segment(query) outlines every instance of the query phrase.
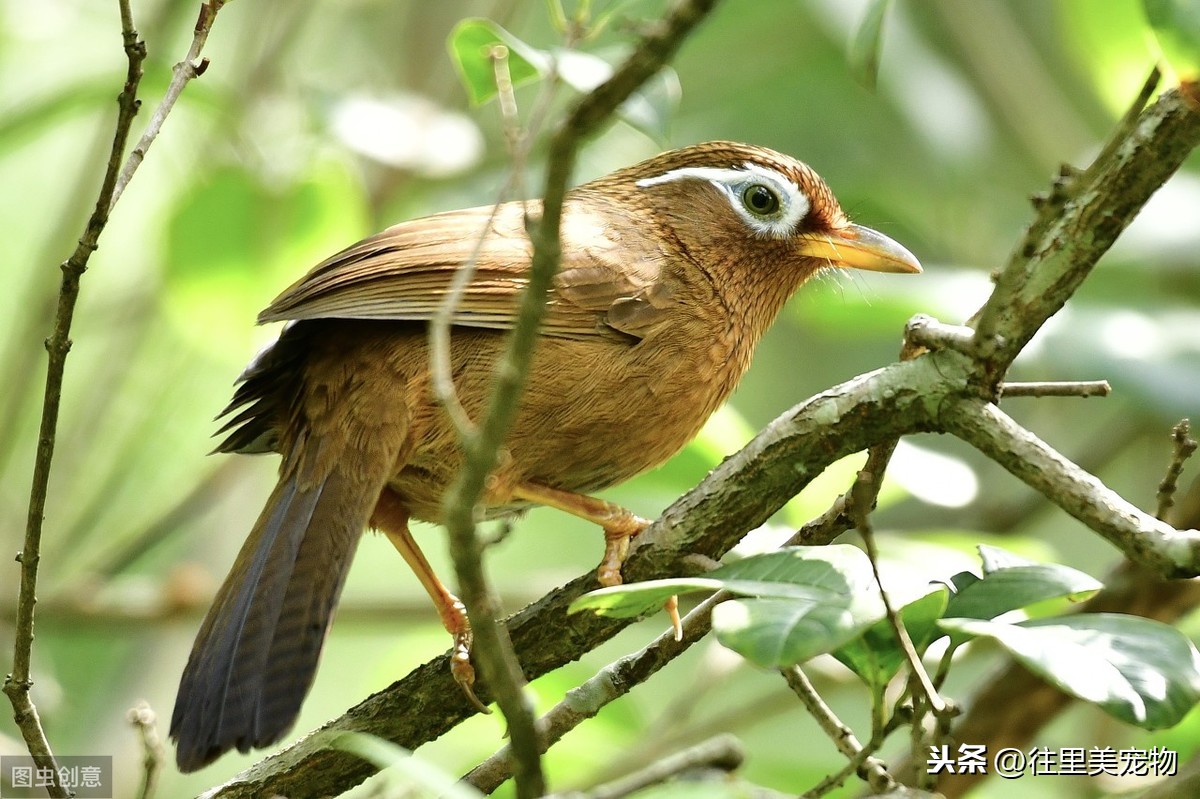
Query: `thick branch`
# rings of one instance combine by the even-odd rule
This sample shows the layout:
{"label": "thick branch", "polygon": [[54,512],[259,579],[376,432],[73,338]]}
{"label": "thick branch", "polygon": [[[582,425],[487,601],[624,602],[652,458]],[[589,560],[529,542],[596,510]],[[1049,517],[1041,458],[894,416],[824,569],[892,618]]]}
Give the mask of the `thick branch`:
{"label": "thick branch", "polygon": [[957,400],[945,404],[938,415],[946,430],[968,442],[1120,549],[1132,560],[1166,576],[1177,577],[1195,577],[1200,563],[1200,535],[1194,531],[1181,532],[1129,503],[1098,480],[1019,425],[995,406],[978,400]]}
{"label": "thick branch", "polygon": [[1048,203],[1030,228],[1042,234],[1027,240],[1002,271],[992,295],[981,310],[976,328],[977,349],[987,363],[989,383],[994,384],[1045,321],[1058,312],[1157,189],[1176,171],[1200,140],[1200,114],[1178,90],[1166,92],[1142,115],[1125,140],[1106,148],[1101,157],[1086,171],[1068,178],[1064,188],[1068,198],[1062,207]]}

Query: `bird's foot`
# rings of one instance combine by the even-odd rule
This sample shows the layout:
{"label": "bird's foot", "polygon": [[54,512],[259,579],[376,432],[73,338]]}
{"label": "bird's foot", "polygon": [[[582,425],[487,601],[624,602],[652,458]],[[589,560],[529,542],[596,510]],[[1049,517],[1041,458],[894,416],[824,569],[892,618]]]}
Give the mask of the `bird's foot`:
{"label": "bird's foot", "polygon": [[612,506],[611,516],[603,525],[605,540],[605,548],[602,560],[597,570],[597,580],[604,587],[620,585],[623,581],[621,569],[629,551],[630,540],[649,526],[651,522],[617,506]]}
{"label": "bird's foot", "polygon": [[451,656],[451,674],[470,703],[481,713],[490,714],[491,710],[478,698],[473,689],[475,681],[475,673],[470,657],[473,640],[473,632],[463,603],[455,597],[448,595],[453,601],[439,607],[442,622],[445,628],[453,635],[454,641]]}

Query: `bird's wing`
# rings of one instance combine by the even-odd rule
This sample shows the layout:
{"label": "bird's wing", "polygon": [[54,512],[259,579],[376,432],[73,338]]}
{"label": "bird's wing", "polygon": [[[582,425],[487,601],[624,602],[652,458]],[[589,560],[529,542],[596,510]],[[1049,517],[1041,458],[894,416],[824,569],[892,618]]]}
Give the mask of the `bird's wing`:
{"label": "bird's wing", "polygon": [[[282,293],[259,316],[259,322],[322,318],[345,318],[426,321],[432,319],[448,293],[455,273],[475,255],[475,271],[459,298],[452,320],[455,325],[496,329],[511,329],[517,316],[520,291],[527,285],[532,246],[523,226],[525,210],[538,211],[538,204],[513,202],[494,207],[488,206],[444,213],[395,225],[330,257]],[[562,263],[548,298],[542,334],[573,338],[613,334],[613,330],[639,338],[662,319],[670,303],[670,292],[661,284],[663,257],[657,245],[640,232],[645,222],[609,203],[581,202],[576,196],[565,203],[562,230]]]}

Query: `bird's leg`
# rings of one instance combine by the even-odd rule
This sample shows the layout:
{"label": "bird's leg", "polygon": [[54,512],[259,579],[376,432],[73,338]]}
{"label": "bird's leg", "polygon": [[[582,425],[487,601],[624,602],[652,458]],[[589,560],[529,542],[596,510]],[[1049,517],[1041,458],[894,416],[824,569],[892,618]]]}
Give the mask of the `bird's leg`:
{"label": "bird's leg", "polygon": [[371,527],[384,533],[405,560],[433,601],[444,627],[453,637],[454,642],[451,661],[452,675],[472,704],[483,713],[490,713],[488,707],[481,702],[473,691],[475,673],[470,661],[470,652],[473,639],[473,632],[463,603],[441,582],[409,531],[409,513],[401,498],[386,487],[381,494],[370,520]]}
{"label": "bird's leg", "polygon": [[649,526],[650,522],[637,516],[619,505],[594,497],[523,482],[513,488],[512,494],[516,498],[555,508],[592,522],[602,527],[605,535],[605,552],[597,573],[597,580],[604,586],[613,586],[622,584],[621,567],[628,552],[630,539]]}
{"label": "bird's leg", "polygon": [[[605,538],[605,551],[597,572],[597,578],[602,586],[613,586],[622,584],[621,568],[628,553],[630,539],[648,527],[651,522],[616,504],[598,498],[529,483],[520,483],[513,488],[512,497],[555,508],[592,522],[602,527]],[[676,597],[671,597],[663,607],[669,614],[677,641],[682,638],[682,630]]]}

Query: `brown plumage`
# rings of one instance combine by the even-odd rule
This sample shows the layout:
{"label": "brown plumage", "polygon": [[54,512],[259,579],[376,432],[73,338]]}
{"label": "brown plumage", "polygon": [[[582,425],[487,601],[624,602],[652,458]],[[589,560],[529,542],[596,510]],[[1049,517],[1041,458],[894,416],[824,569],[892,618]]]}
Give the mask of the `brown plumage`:
{"label": "brown plumage", "polygon": [[[455,270],[471,256],[493,208],[485,207],[441,214],[399,224],[348,248],[314,268],[263,311],[259,321],[294,320],[275,343],[248,367],[230,406],[222,452],[280,452],[280,479],[201,627],[180,687],[171,727],[181,769],[199,768],[234,746],[244,751],[276,742],[292,725],[315,672],[316,661],[359,536],[369,522],[387,534],[430,592],[456,642],[455,674],[470,692],[469,629],[460,604],[438,582],[407,532],[408,517],[440,522],[442,494],[462,464],[457,438],[445,414],[432,400],[426,326],[444,297]],[[624,545],[645,523],[622,509],[582,495],[612,486],[665,461],[691,439],[741,378],[759,339],[795,288],[825,264],[905,273],[920,271],[915,259],[896,243],[848,222],[826,184],[807,166],[768,149],[715,141],[670,152],[573,189],[564,205],[562,258],[524,395],[505,447],[510,455],[491,480],[484,504],[489,517],[517,511],[534,503],[553,505],[603,524],[609,544],[599,575],[604,583],[617,583]],[[454,314],[450,358],[458,395],[470,416],[481,419],[506,331],[512,326],[532,251],[522,221],[539,203],[500,205],[480,249],[477,269]]]}

